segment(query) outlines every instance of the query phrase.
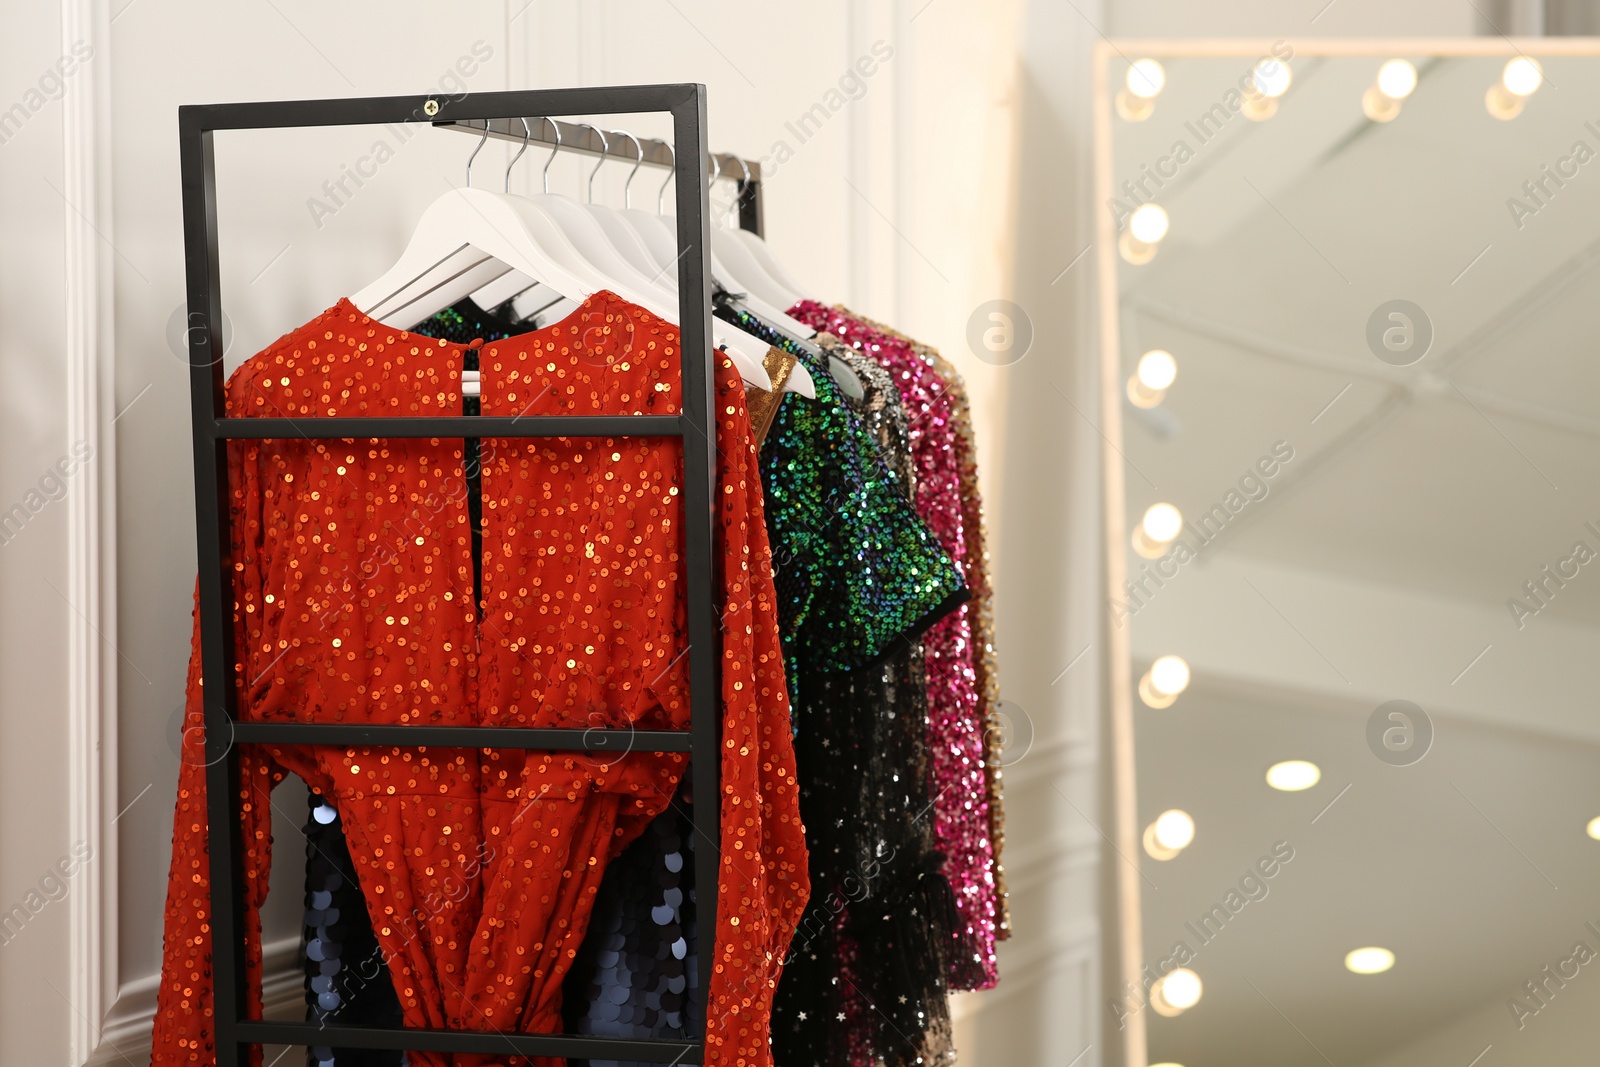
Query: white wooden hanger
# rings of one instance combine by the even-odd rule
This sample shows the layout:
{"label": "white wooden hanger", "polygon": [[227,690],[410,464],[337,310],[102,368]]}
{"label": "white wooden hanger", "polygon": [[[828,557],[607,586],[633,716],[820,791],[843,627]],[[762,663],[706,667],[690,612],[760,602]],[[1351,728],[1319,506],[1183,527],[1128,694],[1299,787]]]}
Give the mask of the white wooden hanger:
{"label": "white wooden hanger", "polygon": [[[482,288],[484,283],[513,271],[577,301],[605,288],[672,321],[676,316],[674,300],[672,313],[631,284],[616,285],[573,247],[558,222],[540,205],[523,198],[494,194],[470,187],[472,161],[488,138],[488,127],[468,162],[468,186],[442,195],[424,213],[404,253],[392,268],[353,297],[352,304],[373,318],[406,328]],[[761,387],[770,387],[770,379],[759,361],[714,332],[714,340],[726,347],[746,380]],[[463,395],[476,395],[478,383],[468,378],[463,381]]]}
{"label": "white wooden hanger", "polygon": [[750,299],[758,301],[774,309],[788,308],[798,301],[798,296],[788,293],[766,273],[746,246],[734,236],[735,230],[731,227],[727,229],[714,228],[711,235],[718,259],[726,268],[729,276],[727,280],[731,287],[744,291]]}
{"label": "white wooden hanger", "polygon": [[[394,266],[350,298],[353,305],[373,319],[404,329],[469,295],[487,281],[515,270],[561,293],[587,295],[582,281],[564,264],[549,254],[546,245],[535,239],[521,215],[505,199],[467,185],[438,197],[423,213],[404,252]],[[469,377],[463,379],[463,395],[478,395],[478,382]],[[487,131],[467,163],[469,183],[471,162],[487,139]]]}
{"label": "white wooden hanger", "polygon": [[759,234],[743,229],[730,231],[735,239],[749,249],[768,276],[790,293],[796,294],[795,299],[788,306],[805,297],[809,290],[794,280],[792,275],[788,274],[772,251],[770,246]]}
{"label": "white wooden hanger", "polygon": [[[618,214],[642,239],[654,263],[670,272],[676,261],[676,233],[670,217],[664,215],[664,195],[673,177],[670,172],[658,191],[658,214],[653,216],[646,212],[628,207]],[[811,339],[816,331],[777,308],[747,294],[743,302],[757,316],[801,340]],[[829,356],[829,371],[848,395],[860,400],[864,393],[862,383],[849,366],[835,357]],[[711,258],[713,273],[725,287],[733,291],[738,287],[729,285],[716,253],[716,240],[721,231],[713,228]],[[814,384],[806,373],[803,388],[796,389],[809,397],[814,397]],[[790,381],[806,370],[803,366],[796,366]],[[716,172],[720,174],[720,163],[712,156]],[[664,145],[671,153],[671,145]]]}
{"label": "white wooden hanger", "polygon": [[[650,261],[642,243],[634,249],[635,257],[644,261],[642,267],[619,250],[594,212],[570,198],[547,192],[535,197],[510,196],[510,201],[532,221],[537,212],[561,231],[563,247],[572,248],[586,266],[574,269],[593,286],[610,290],[672,323],[678,319],[678,301],[673,270],[647,271]],[[730,355],[745,381],[764,389],[772,385],[760,357],[765,355],[767,343],[729,323],[712,319],[713,344]],[[483,306],[495,306],[502,294],[522,288],[522,278],[503,279],[476,300]],[[803,367],[796,367],[785,388],[814,397],[814,385]],[[588,185],[591,202],[593,179],[603,161],[607,140],[597,128],[589,126],[599,136],[604,151],[590,175]],[[558,143],[550,159],[560,147],[560,128],[553,123]],[[548,159],[545,174],[548,191]]]}
{"label": "white wooden hanger", "polygon": [[[631,183],[644,158],[642,146],[628,131],[612,130],[612,134],[623,136],[634,142],[638,156],[624,187],[625,207],[623,211],[592,203],[586,205],[602,223],[613,242],[632,263],[654,276],[660,276],[676,291],[675,257],[671,251],[674,240],[672,229],[665,221],[631,209]],[[731,247],[751,266],[740,269],[737,261],[730,263],[723,255],[730,237],[726,231],[711,227],[713,275],[729,291],[741,289],[754,266],[752,257],[738,244]],[[763,295],[756,295],[755,301],[745,300],[749,309],[764,320],[798,338],[810,338],[816,333],[809,326],[790,317]],[[714,175],[720,175],[720,163],[713,155]],[[648,243],[641,231],[653,233],[655,238]],[[590,176],[590,190],[592,202],[592,180],[599,167]],[[775,288],[766,283],[767,292]]]}
{"label": "white wooden hanger", "polygon": [[[798,293],[787,289],[767,272],[748,247],[734,235],[742,229],[730,223],[729,228],[716,230],[712,236],[718,257],[738,279],[741,287],[747,290],[750,295],[780,310],[793,306],[800,298]],[[737,160],[743,172],[743,181],[748,183],[750,179],[749,169],[742,157]]]}
{"label": "white wooden hanger", "polygon": [[[676,293],[677,279],[672,257],[668,256],[665,262],[659,262],[641,235],[624,217],[623,212],[605,205],[593,203],[591,178],[591,197],[585,207],[601,225],[613,245],[631,264],[651,277],[658,277]],[[623,130],[611,130],[612,135],[624,137],[634,143],[637,155],[635,163],[624,184],[624,211],[631,209],[631,184],[643,162],[644,150],[638,138]]]}
{"label": "white wooden hanger", "polygon": [[[658,191],[658,214],[654,216],[636,209],[629,209],[620,213],[644,240],[654,259],[659,263],[673,262],[675,243],[675,228],[664,213],[665,190],[673,179],[670,172]],[[829,374],[847,395],[855,399],[864,398],[864,386],[851,367],[836,356],[828,355]],[[812,328],[767,305],[772,317],[765,315],[746,297],[744,303],[754,313],[802,340],[814,339],[816,332]],[[717,260],[713,251],[712,261],[713,271],[717,269]],[[713,158],[719,174],[721,164]],[[671,153],[671,145],[663,145]],[[796,372],[805,369],[797,366]]]}
{"label": "white wooden hanger", "polygon": [[[519,207],[536,206],[545,209],[575,244],[579,252],[611,283],[608,287],[628,301],[652,311],[667,322],[677,322],[679,306],[676,286],[663,280],[673,272],[656,270],[652,275],[634,266],[612,243],[606,231],[590,211],[571,198],[549,193],[535,198],[513,197]],[[714,345],[727,351],[747,383],[770,389],[770,378],[761,362],[768,343],[732,325],[713,318],[712,331]],[[597,134],[602,144],[602,153],[588,177],[588,198],[592,206],[594,179],[605,159],[609,144],[601,130],[583,123]],[[790,374],[791,390],[815,394],[808,374]]]}

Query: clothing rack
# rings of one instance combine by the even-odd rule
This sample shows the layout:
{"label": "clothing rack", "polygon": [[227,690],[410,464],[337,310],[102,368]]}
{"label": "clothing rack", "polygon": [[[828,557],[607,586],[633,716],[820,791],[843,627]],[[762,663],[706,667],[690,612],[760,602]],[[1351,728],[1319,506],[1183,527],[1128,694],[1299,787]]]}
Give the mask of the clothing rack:
{"label": "clothing rack", "polygon": [[[671,145],[656,138],[637,137],[624,131],[604,131],[608,134],[626,134],[623,138],[601,137],[593,127],[550,119],[528,122],[526,130],[520,119],[457,120],[434,123],[482,137],[486,126],[491,138],[513,142],[519,145],[537,144],[571,152],[619,160],[631,164],[670,169],[675,166],[675,154]],[[761,166],[759,162],[728,154],[712,153],[712,172],[722,179],[735,181],[738,191],[738,215],[740,228],[764,237],[764,221]]]}
{"label": "clothing rack", "polygon": [[[613,1039],[590,1036],[330,1025],[243,1019],[247,982],[242,940],[244,889],[237,743],[428,746],[626,753],[633,750],[692,754],[693,824],[703,843],[694,851],[700,925],[699,988],[708,999],[715,952],[720,808],[719,648],[714,555],[716,421],[712,395],[706,86],[682,84],[182,106],[179,115],[199,576],[199,612],[206,741],[206,781],[217,1067],[240,1067],[249,1046],[271,1044],[689,1063],[703,1062],[704,1036],[681,1039]],[[524,121],[540,144],[555,144],[545,116],[623,114],[666,112],[672,116],[680,310],[682,405],[679,415],[486,417],[226,418],[219,260],[214,131],[400,123],[426,123],[523,142]],[[683,448],[690,727],[686,730],[486,727],[240,722],[234,685],[227,444],[230,440],[280,438],[554,437],[625,436],[679,437]],[[759,168],[740,171],[741,223],[760,232]],[[589,129],[561,123],[562,149],[599,154],[602,146]],[[646,163],[668,166],[666,142],[647,142]],[[605,153],[633,162],[638,155],[619,144]]]}

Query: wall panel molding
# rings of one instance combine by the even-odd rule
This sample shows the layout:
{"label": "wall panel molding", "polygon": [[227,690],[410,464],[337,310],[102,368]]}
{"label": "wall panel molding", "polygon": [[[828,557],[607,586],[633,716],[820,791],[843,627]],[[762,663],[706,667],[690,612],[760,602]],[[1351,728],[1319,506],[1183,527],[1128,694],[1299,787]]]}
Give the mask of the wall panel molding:
{"label": "wall panel molding", "polygon": [[[86,1067],[109,1067],[148,1062],[160,974],[151,972],[123,985],[100,1031],[100,1046],[88,1059]],[[263,945],[264,977],[262,985],[264,1015],[268,1018],[304,1018],[304,975],[299,962],[301,937],[292,935]]]}
{"label": "wall panel molding", "polygon": [[115,460],[112,429],[112,251],[102,235],[111,230],[110,190],[103,178],[109,156],[109,17],[103,0],[63,0],[61,11],[61,55],[73,55],[83,41],[93,47],[93,58],[79,65],[62,101],[65,320],[63,334],[66,369],[66,450],[74,456],[90,450],[67,489],[67,595],[72,611],[68,618],[68,822],[71,844],[91,848],[91,877],[69,902],[70,1063],[82,1065],[99,1042],[99,1024],[114,994],[116,979],[116,917],[117,853],[114,826],[117,791],[115,605]]}

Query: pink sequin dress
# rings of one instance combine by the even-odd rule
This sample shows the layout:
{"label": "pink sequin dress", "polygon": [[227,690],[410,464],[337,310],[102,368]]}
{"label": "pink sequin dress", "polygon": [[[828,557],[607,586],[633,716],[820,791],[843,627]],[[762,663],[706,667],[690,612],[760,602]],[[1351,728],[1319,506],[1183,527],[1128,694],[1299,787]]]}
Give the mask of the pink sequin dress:
{"label": "pink sequin dress", "polygon": [[[932,627],[924,637],[936,844],[945,857],[943,871],[956,894],[958,911],[965,924],[962,951],[952,954],[950,981],[952,989],[986,989],[998,980],[995,952],[998,904],[991,836],[985,748],[985,723],[973,658],[970,605],[964,605]],[[790,315],[821,332],[827,332],[879,362],[891,374],[906,409],[911,447],[916,466],[916,508],[948,553],[965,572],[968,553],[956,436],[948,384],[905,340],[885,333],[836,308],[805,300],[788,310]]]}

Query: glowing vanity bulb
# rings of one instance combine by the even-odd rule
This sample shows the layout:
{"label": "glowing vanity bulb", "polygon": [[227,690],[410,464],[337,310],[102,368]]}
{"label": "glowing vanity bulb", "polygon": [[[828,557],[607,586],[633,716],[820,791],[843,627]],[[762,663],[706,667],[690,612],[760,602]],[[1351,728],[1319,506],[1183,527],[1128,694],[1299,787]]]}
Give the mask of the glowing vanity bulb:
{"label": "glowing vanity bulb", "polygon": [[1190,680],[1190,669],[1187,663],[1182,657],[1175,655],[1166,655],[1157,659],[1152,665],[1150,671],[1151,687],[1158,695],[1175,697],[1180,694],[1188,687]]}
{"label": "glowing vanity bulb", "polygon": [[1157,843],[1168,849],[1183,849],[1193,842],[1195,832],[1195,824],[1190,814],[1178,809],[1171,809],[1161,814],[1154,822],[1154,837]]}
{"label": "glowing vanity bulb", "polygon": [[1169,218],[1164,209],[1153,203],[1145,203],[1135,210],[1129,219],[1129,231],[1135,239],[1145,244],[1157,244],[1167,235],[1169,227]]}
{"label": "glowing vanity bulb", "polygon": [[1519,97],[1526,97],[1531,95],[1541,87],[1543,78],[1541,65],[1535,60],[1528,57],[1515,57],[1507,63],[1502,74],[1501,83],[1507,91]]}
{"label": "glowing vanity bulb", "polygon": [[1148,559],[1159,559],[1165,556],[1183,527],[1183,515],[1174,505],[1163,502],[1152,505],[1147,509],[1141,521],[1134,530],[1131,540],[1133,549],[1141,556]]}
{"label": "glowing vanity bulb", "polygon": [[1193,819],[1185,812],[1174,808],[1163,813],[1146,827],[1141,838],[1145,852],[1153,859],[1164,862],[1175,858],[1193,841],[1195,830]]}
{"label": "glowing vanity bulb", "polygon": [[1415,90],[1418,80],[1418,74],[1413,64],[1403,58],[1386,61],[1380,68],[1377,77],[1377,86],[1380,92],[1392,100],[1398,101],[1406,98]]}
{"label": "glowing vanity bulb", "polygon": [[1169,1017],[1178,1015],[1197,1004],[1201,998],[1203,988],[1199,977],[1192,971],[1186,968],[1177,968],[1158,979],[1151,989],[1151,1004],[1159,1014]]}
{"label": "glowing vanity bulb", "polygon": [[1128,91],[1135,96],[1144,99],[1151,99],[1158,95],[1165,86],[1165,70],[1157,60],[1145,58],[1133,62],[1126,73],[1125,83]]}
{"label": "glowing vanity bulb", "polygon": [[1381,947],[1363,947],[1352,951],[1344,958],[1347,969],[1356,974],[1367,975],[1382,973],[1392,968],[1395,962],[1395,956],[1392,951]]}
{"label": "glowing vanity bulb", "polygon": [[1165,544],[1174,540],[1182,529],[1183,517],[1178,508],[1171,504],[1162,502],[1153,505],[1145,511],[1141,524],[1142,532],[1152,541]]}
{"label": "glowing vanity bulb", "polygon": [[1586,828],[1587,835],[1593,839],[1600,840],[1600,815],[1589,821]]}
{"label": "glowing vanity bulb", "polygon": [[1151,391],[1161,391],[1170,387],[1175,380],[1177,369],[1174,357],[1165,350],[1156,349],[1147,352],[1140,358],[1137,369],[1137,376],[1142,385]]}
{"label": "glowing vanity bulb", "polygon": [[1283,96],[1292,83],[1292,73],[1287,64],[1275,59],[1263,59],[1254,69],[1252,79],[1256,88],[1266,97],[1275,99]]}
{"label": "glowing vanity bulb", "polygon": [[[1138,681],[1137,691],[1142,703],[1153,709],[1164,709],[1172,706],[1179,696],[1188,686],[1190,679],[1190,670],[1185,660],[1175,654],[1159,657]],[[1138,548],[1143,532],[1142,524],[1135,536],[1135,547]],[[1140,552],[1150,558],[1159,558],[1159,554]]]}
{"label": "glowing vanity bulb", "polygon": [[1277,763],[1269,768],[1266,774],[1267,785],[1279,791],[1300,791],[1316,785],[1320,780],[1321,774],[1320,769],[1316,764],[1302,760],[1290,760]]}

